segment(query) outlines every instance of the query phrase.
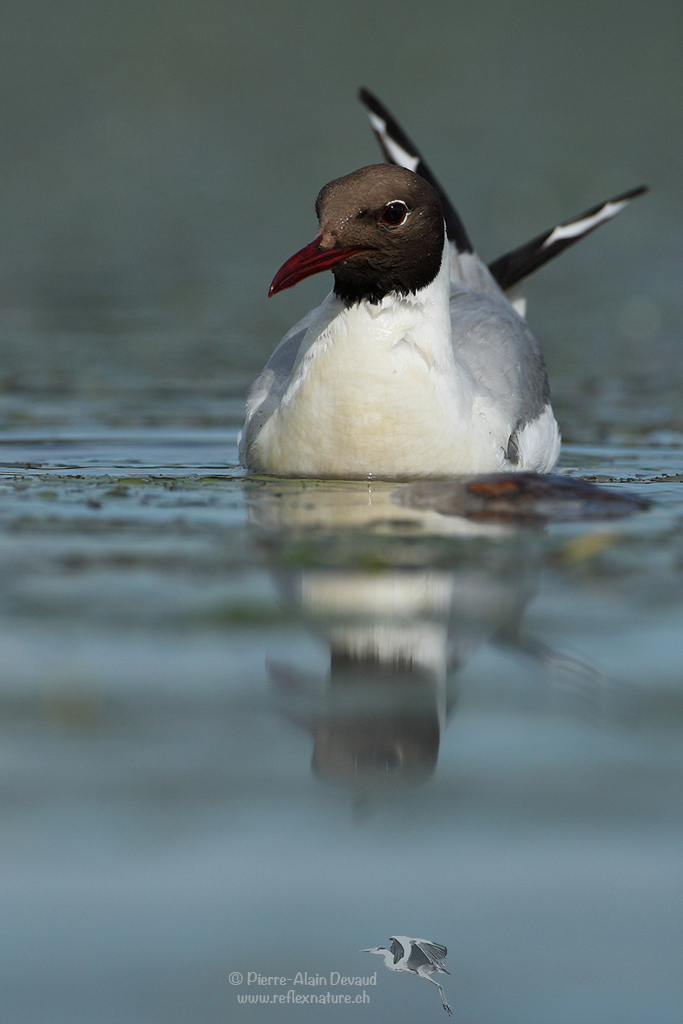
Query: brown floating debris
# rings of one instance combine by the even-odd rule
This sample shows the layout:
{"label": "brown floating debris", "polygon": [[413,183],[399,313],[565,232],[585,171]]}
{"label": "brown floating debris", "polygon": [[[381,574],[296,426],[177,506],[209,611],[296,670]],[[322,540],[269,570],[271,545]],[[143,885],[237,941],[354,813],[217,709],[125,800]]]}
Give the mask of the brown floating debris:
{"label": "brown floating debris", "polygon": [[402,505],[475,520],[519,521],[537,523],[621,518],[649,508],[651,503],[646,499],[632,492],[601,487],[584,480],[559,475],[527,473],[495,473],[476,477],[445,480],[419,481],[400,488],[395,495],[395,500]]}

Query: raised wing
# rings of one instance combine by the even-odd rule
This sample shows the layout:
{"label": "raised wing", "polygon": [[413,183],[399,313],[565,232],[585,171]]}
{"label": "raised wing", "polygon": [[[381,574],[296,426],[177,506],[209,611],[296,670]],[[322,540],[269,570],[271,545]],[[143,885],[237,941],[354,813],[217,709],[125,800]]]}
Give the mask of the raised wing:
{"label": "raised wing", "polygon": [[447,947],[427,940],[419,939],[413,940],[415,944],[429,961],[434,964],[446,973],[450,973],[445,970],[444,961],[447,955]]}
{"label": "raised wing", "polygon": [[544,232],[525,244],[507,253],[489,264],[489,270],[503,290],[507,290],[564,250],[615,216],[635,198],[648,191],[648,186],[642,185],[595,206],[581,214]]}
{"label": "raised wing", "polygon": [[390,948],[390,950],[394,958],[394,964],[398,963],[405,955],[405,951],[401,943],[394,937],[392,937]]}
{"label": "raised wing", "polygon": [[472,252],[473,248],[459,215],[442,187],[416,147],[381,101],[366,89],[362,87],[359,91],[359,98],[368,111],[371,124],[387,162],[402,166],[420,175],[434,188],[440,199],[449,240],[454,243],[459,252]]}

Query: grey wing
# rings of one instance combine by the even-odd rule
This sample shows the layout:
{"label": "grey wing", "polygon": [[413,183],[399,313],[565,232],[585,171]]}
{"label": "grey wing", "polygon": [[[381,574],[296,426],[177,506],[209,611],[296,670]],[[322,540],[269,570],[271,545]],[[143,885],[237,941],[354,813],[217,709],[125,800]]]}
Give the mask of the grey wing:
{"label": "grey wing", "polygon": [[248,451],[264,424],[276,409],[280,401],[307,330],[318,313],[318,309],[313,309],[286,334],[274,351],[264,368],[248,390],[246,401],[246,419],[239,441],[240,460],[243,465],[247,464]]}
{"label": "grey wing", "polygon": [[390,950],[394,958],[394,964],[398,963],[403,957],[406,954],[402,945],[396,938],[392,937],[391,945]]}
{"label": "grey wing", "polygon": [[415,944],[429,962],[434,964],[447,973],[443,963],[447,955],[447,949],[445,946],[432,942],[428,940],[416,939]]}
{"label": "grey wing", "polygon": [[473,254],[454,254],[452,259],[450,308],[454,352],[468,367],[476,384],[482,391],[491,395],[496,404],[508,417],[512,433],[538,417],[548,403],[550,392],[544,360],[539,346],[525,322],[513,308],[484,264]]}

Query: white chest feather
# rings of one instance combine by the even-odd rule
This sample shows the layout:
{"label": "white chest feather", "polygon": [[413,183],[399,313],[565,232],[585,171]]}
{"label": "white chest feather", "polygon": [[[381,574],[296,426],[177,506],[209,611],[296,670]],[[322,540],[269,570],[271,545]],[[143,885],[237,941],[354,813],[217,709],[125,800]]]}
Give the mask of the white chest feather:
{"label": "white chest feather", "polygon": [[404,299],[389,295],[379,304],[362,303],[346,308],[331,295],[309,328],[277,406],[250,445],[249,468],[278,475],[350,477],[447,475],[501,469],[504,462],[502,446],[511,426],[497,421],[495,410],[476,389],[468,369],[454,357],[448,301],[448,265],[446,259],[439,275],[422,293]]}

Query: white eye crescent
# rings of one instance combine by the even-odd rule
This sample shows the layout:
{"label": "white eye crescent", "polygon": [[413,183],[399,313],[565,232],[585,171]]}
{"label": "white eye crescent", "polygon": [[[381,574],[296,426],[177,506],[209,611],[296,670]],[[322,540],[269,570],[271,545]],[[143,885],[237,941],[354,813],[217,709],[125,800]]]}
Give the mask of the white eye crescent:
{"label": "white eye crescent", "polygon": [[381,218],[382,223],[390,227],[397,227],[402,225],[406,220],[409,214],[409,210],[406,204],[400,200],[394,200],[387,204],[382,211]]}

